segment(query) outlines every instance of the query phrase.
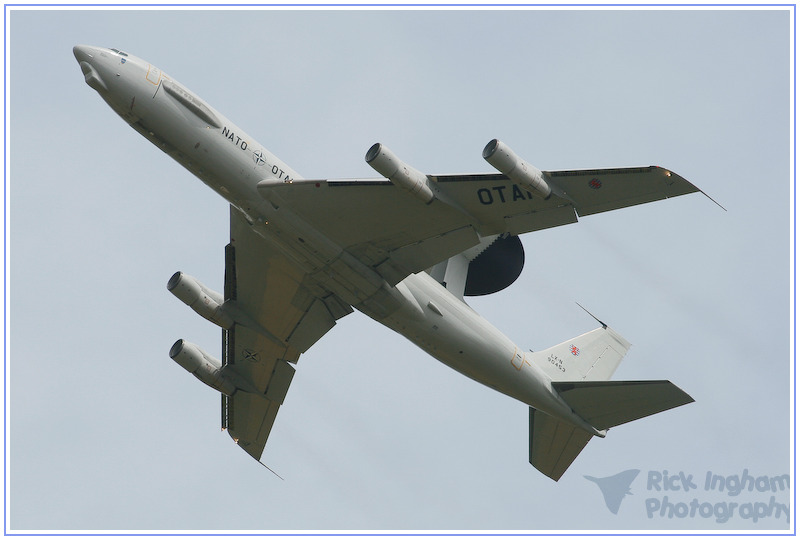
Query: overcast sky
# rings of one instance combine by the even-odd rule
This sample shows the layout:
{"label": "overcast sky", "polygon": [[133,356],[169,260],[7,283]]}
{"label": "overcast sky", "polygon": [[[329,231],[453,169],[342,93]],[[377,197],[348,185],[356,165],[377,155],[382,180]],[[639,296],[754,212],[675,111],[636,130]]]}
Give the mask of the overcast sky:
{"label": "overcast sky", "polygon": [[[791,501],[787,490],[731,494],[704,490],[705,475],[773,477],[790,473],[792,363],[790,213],[793,205],[790,35],[793,12],[784,10],[276,11],[14,10],[7,12],[7,188],[8,340],[6,355],[7,530],[483,530],[756,529],[789,527],[776,508],[754,523],[754,509]],[[363,156],[373,142],[383,142],[408,163],[427,173],[491,172],[480,151],[495,136],[542,170],[659,165],[678,172],[726,207],[726,213],[701,193],[582,219],[578,224],[525,235],[526,267],[514,286],[469,303],[523,348],[544,349],[597,326],[574,302],[583,304],[634,344],[614,379],[669,379],[695,397],[696,403],[610,430],[607,439],[593,439],[557,484],[528,464],[528,407],[469,380],[356,311],[303,355],[262,459],[286,480],[280,480],[235,446],[219,427],[219,396],[168,359],[169,347],[184,337],[219,357],[220,333],[165,290],[170,274],[180,269],[221,291],[229,212],[225,201],[131,129],[86,84],[71,51],[76,43],[115,47],[145,59],[189,87],[308,179],[374,177]],[[640,470],[616,515],[607,508],[598,486],[583,476],[609,477],[629,469]],[[662,474],[692,476],[696,489],[659,492],[649,478]],[[661,515],[653,501],[689,508],[696,499],[694,516]],[[700,515],[719,504],[734,509],[727,520]]]}

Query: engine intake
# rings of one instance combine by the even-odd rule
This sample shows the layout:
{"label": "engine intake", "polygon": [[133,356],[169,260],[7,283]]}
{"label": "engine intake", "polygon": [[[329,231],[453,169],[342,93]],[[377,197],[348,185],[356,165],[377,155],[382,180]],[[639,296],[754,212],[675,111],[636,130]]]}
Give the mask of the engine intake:
{"label": "engine intake", "polygon": [[228,313],[223,308],[224,300],[223,296],[205,286],[193,277],[178,271],[169,279],[167,287],[170,292],[204,318],[225,329],[229,329],[234,325],[234,321]]}
{"label": "engine intake", "polygon": [[518,157],[507,145],[497,139],[493,139],[485,147],[483,151],[483,158],[500,172],[519,184],[528,191],[545,199],[549,198],[552,191],[543,174],[540,170]]}
{"label": "engine intake", "polygon": [[368,164],[380,174],[396,185],[406,190],[427,204],[433,200],[434,195],[430,187],[427,175],[405,164],[398,157],[382,144],[376,142],[368,151],[365,158]]}
{"label": "engine intake", "polygon": [[223,373],[223,368],[220,362],[203,351],[197,346],[182,339],[178,339],[172,346],[168,355],[177,363],[187,371],[193,374],[199,381],[231,397],[237,390],[237,385]]}

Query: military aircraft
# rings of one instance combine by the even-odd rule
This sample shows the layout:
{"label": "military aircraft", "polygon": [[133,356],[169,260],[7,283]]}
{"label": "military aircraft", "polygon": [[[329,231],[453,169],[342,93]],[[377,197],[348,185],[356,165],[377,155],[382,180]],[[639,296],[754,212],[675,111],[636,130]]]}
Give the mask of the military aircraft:
{"label": "military aircraft", "polygon": [[525,260],[520,234],[578,222],[578,217],[696,192],[700,190],[674,172],[656,166],[591,170],[541,171],[517,156],[507,145],[496,139],[487,143],[482,155],[497,173],[461,175],[427,175],[406,164],[381,143],[366,152],[366,161],[382,178],[369,180],[307,180],[207,103],[156,66],[120,50],[80,45],[72,49],[86,81],[125,122],[222,196],[230,205],[230,242],[225,249],[224,293],[219,294],[182,271],[170,277],[166,288],[200,315],[223,329],[222,361],[181,338],[169,350],[170,358],[222,395],[222,426],[242,449],[258,461],[293,377],[298,358],[354,308],[400,334],[452,369],[529,406],[529,459],[533,467],[557,481],[593,436],[604,437],[609,428],[694,401],[670,381],[609,381],[631,344],[606,325],[545,350],[530,352],[517,345],[467,305],[463,297],[495,293],[510,285],[520,274]]}

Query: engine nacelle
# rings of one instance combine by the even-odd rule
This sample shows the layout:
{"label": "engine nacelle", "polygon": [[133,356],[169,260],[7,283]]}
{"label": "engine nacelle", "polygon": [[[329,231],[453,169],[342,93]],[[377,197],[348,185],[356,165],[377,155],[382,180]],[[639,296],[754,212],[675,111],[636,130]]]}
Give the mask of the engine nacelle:
{"label": "engine nacelle", "polygon": [[223,328],[230,329],[234,323],[233,319],[228,315],[222,307],[224,300],[223,296],[207,287],[191,276],[178,271],[169,279],[167,286],[168,290],[196,312],[206,319]]}
{"label": "engine nacelle", "polygon": [[194,344],[180,339],[174,343],[169,352],[169,356],[177,363],[205,384],[229,396],[233,395],[237,389],[237,385],[223,374],[221,362],[207,354]]}
{"label": "engine nacelle", "polygon": [[375,143],[368,151],[365,158],[368,164],[380,174],[396,185],[410,192],[427,204],[433,200],[434,195],[428,183],[429,181],[427,175],[405,164],[387,148],[379,143]]}
{"label": "engine nacelle", "polygon": [[483,151],[483,158],[500,172],[519,184],[528,191],[545,199],[549,198],[552,191],[542,172],[517,156],[507,145],[497,139],[493,139],[485,147]]}

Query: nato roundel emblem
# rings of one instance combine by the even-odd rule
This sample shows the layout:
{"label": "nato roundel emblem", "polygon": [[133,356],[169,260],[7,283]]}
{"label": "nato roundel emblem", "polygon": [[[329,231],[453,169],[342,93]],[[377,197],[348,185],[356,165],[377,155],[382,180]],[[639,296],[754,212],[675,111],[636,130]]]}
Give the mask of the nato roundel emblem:
{"label": "nato roundel emblem", "polygon": [[599,179],[595,178],[593,178],[588,184],[590,188],[595,189],[599,189],[602,187],[602,183]]}
{"label": "nato roundel emblem", "polygon": [[242,352],[243,359],[252,362],[259,362],[260,358],[259,353],[245,348]]}
{"label": "nato roundel emblem", "polygon": [[257,166],[262,166],[265,164],[265,160],[264,156],[263,151],[259,150],[260,151],[254,151],[253,156],[254,162],[255,162]]}

